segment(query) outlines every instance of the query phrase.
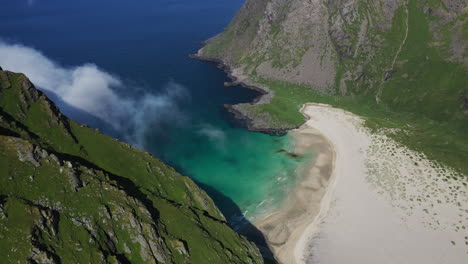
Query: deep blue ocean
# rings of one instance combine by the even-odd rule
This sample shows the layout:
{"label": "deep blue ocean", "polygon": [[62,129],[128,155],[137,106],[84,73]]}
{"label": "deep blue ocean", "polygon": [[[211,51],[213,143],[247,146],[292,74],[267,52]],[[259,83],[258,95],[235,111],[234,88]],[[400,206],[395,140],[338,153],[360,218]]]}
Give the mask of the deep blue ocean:
{"label": "deep blue ocean", "polygon": [[[13,45],[20,45],[40,53],[45,57],[11,70],[27,72],[43,69],[46,60],[52,61],[62,74],[50,74],[63,77],[56,100],[61,97],[72,102],[94,102],[91,106],[82,108],[93,117],[81,116],[63,107],[63,111],[71,117],[127,141],[138,139],[136,145],[155,155],[198,182],[214,199],[231,222],[244,216],[253,221],[257,215],[267,212],[282,202],[287,192],[294,184],[297,177],[295,170],[302,161],[284,155],[281,150],[290,150],[294,143],[288,135],[280,137],[250,132],[235,125],[221,105],[252,101],[258,93],[238,86],[224,87],[223,82],[229,81],[225,73],[212,63],[189,59],[188,55],[196,52],[201,46],[201,42],[222,31],[243,3],[243,0],[206,0],[202,1],[184,0],[86,0],[74,1],[52,0],[20,0],[10,1],[0,0],[0,38],[6,50],[0,61],[0,66],[9,71],[5,56],[15,57],[27,52],[19,48],[18,55],[9,49]],[[93,93],[76,93],[60,96],[67,88],[67,78],[75,78],[79,71],[70,70],[90,63],[120,80],[122,84],[109,86],[119,99],[112,100],[105,109],[111,109],[107,116],[93,108],[102,100],[107,101],[106,94],[93,101]],[[119,112],[118,119],[122,126],[109,129],[108,124],[114,122],[112,112]],[[30,77],[36,85],[41,84],[39,78],[30,73]],[[149,107],[140,107],[145,100]],[[92,83],[86,87],[93,91]],[[126,132],[133,137],[125,137]]]}

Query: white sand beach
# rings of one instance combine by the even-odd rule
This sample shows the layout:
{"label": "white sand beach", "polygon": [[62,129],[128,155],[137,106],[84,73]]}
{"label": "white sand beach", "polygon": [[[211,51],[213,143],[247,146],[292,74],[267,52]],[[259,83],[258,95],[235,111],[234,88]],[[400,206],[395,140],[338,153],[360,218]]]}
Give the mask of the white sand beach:
{"label": "white sand beach", "polygon": [[296,188],[291,192],[289,197],[284,205],[259,221],[255,222],[254,225],[261,230],[265,237],[276,258],[283,263],[294,263],[289,261],[294,259],[294,249],[297,243],[320,209],[320,203],[326,191],[332,172],[334,161],[334,152],[332,148],[332,144],[315,129],[306,127],[293,131],[293,136],[296,142],[294,152],[299,155],[306,153],[313,149],[315,157],[311,164],[304,164],[304,167],[297,168],[297,173],[303,177],[299,182]]}
{"label": "white sand beach", "polygon": [[264,234],[277,259],[282,263],[323,263],[327,264],[354,263],[358,264],[373,263],[405,263],[446,264],[468,263],[468,192],[466,176],[459,175],[451,169],[428,160],[424,155],[410,150],[388,137],[382,132],[371,133],[363,124],[364,119],[343,110],[320,104],[308,104],[300,111],[310,118],[302,127],[293,132],[297,140],[297,152],[301,153],[306,148],[316,148],[317,157],[300,183],[286,205],[266,218],[254,223]]}

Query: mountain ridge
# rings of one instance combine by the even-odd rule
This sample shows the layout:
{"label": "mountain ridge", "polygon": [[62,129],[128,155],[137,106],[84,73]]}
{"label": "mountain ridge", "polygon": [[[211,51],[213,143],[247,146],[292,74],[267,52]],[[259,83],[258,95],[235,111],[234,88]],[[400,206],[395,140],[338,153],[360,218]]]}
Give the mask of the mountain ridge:
{"label": "mountain ridge", "polygon": [[224,217],[207,194],[187,177],[181,175],[152,156],[69,119],[60,113],[59,109],[22,74],[0,70],[0,150],[2,157],[0,164],[0,251],[11,262],[53,263],[70,262],[130,263],[205,263],[206,259],[214,263],[264,263],[257,248],[243,237],[231,230]]}

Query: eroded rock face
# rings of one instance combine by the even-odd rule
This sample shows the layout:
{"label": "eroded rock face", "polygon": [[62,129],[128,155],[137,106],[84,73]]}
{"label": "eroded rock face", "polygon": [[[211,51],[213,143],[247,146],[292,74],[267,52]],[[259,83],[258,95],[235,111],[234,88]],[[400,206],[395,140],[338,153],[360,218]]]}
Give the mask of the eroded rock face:
{"label": "eroded rock face", "polygon": [[[370,53],[376,41],[369,38],[367,33],[377,30],[384,31],[390,27],[396,11],[403,5],[403,1],[397,0],[376,0],[363,2],[359,0],[305,0],[271,0],[269,1],[247,1],[228,28],[226,32],[209,41],[208,46],[201,51],[202,55],[218,57],[225,62],[242,68],[249,74],[254,74],[264,77],[311,85],[316,89],[326,92],[334,86],[338,66],[343,58],[355,58],[361,53]],[[212,52],[210,45],[216,46],[221,41],[230,43],[219,48],[219,52]],[[254,21],[254,17],[261,17]]]}
{"label": "eroded rock face", "polygon": [[50,253],[51,252],[44,251],[36,247],[34,247],[31,251],[31,255],[29,259],[30,263],[34,263],[55,264],[60,263],[58,259],[57,261],[57,257]]}
{"label": "eroded rock face", "polygon": [[[384,46],[385,35],[395,23],[397,12],[405,12],[408,1],[404,0],[285,0],[266,0],[260,1],[248,0],[231,23],[225,32],[208,41],[208,45],[201,51],[200,55],[217,58],[234,67],[241,67],[246,73],[268,78],[307,84],[322,91],[329,91],[335,84],[345,89],[344,84],[336,83],[336,77],[346,80],[356,80],[362,73],[362,68],[376,56]],[[467,22],[461,17],[467,1],[459,0],[443,0],[440,5],[433,6],[427,1],[420,1],[417,8],[423,9],[426,14],[432,17],[429,22],[434,39],[440,39],[450,23],[454,23],[449,29],[451,33],[451,56],[446,59],[466,63],[465,51],[461,47],[467,46],[460,26]],[[341,76],[336,75],[341,64],[351,64],[355,67]],[[404,15],[398,18],[398,23],[404,24]],[[346,62],[353,59],[359,60],[359,64]],[[379,69],[385,71],[390,69]]]}

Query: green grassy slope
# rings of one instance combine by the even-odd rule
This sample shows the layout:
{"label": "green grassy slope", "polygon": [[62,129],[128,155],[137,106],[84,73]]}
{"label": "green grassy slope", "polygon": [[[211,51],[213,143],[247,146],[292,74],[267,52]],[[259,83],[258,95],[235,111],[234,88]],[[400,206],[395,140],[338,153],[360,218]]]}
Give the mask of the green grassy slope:
{"label": "green grassy slope", "polygon": [[[303,103],[308,102],[328,103],[351,111],[368,118],[367,124],[373,128],[395,128],[390,136],[415,150],[425,153],[428,157],[446,164],[468,175],[468,116],[464,114],[464,102],[468,89],[467,85],[468,73],[466,66],[453,58],[451,47],[454,37],[467,39],[467,23],[468,15],[466,10],[456,15],[441,0],[422,1],[410,0],[396,9],[392,22],[388,27],[381,27],[376,24],[372,27],[368,27],[361,48],[354,53],[358,40],[359,24],[365,19],[372,21],[381,21],[381,15],[371,6],[380,1],[370,0],[360,0],[354,18],[341,26],[347,34],[336,46],[337,58],[335,84],[325,93],[319,93],[313,86],[283,82],[280,76],[274,80],[253,74],[249,75],[252,81],[267,86],[274,92],[274,96],[269,104],[256,105],[246,104],[242,106],[249,117],[267,118],[270,128],[294,127],[304,122],[304,117],[297,112]],[[225,44],[225,48],[218,47],[223,58],[231,58],[230,50],[235,49],[239,39]],[[247,60],[235,60],[235,66],[252,67]],[[463,25],[461,34],[454,36],[454,28],[459,24]],[[330,12],[330,21],[335,20],[340,12]],[[255,50],[250,50],[248,55],[255,57]],[[350,55],[343,52],[345,48],[352,51]],[[234,29],[228,28],[226,32],[238,32]],[[269,40],[274,40],[276,35],[272,34]],[[327,1],[325,5],[339,1]],[[216,39],[222,39],[223,33]],[[259,14],[249,14],[254,17]],[[213,44],[208,42],[208,48]]]}
{"label": "green grassy slope", "polygon": [[183,176],[150,155],[100,133],[63,116],[51,101],[34,87],[24,75],[0,71],[0,254],[8,263],[45,262],[64,263],[263,263],[260,253],[256,247],[230,229],[222,215],[209,197],[188,178]]}

